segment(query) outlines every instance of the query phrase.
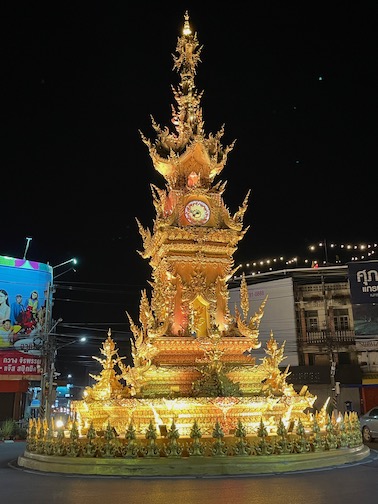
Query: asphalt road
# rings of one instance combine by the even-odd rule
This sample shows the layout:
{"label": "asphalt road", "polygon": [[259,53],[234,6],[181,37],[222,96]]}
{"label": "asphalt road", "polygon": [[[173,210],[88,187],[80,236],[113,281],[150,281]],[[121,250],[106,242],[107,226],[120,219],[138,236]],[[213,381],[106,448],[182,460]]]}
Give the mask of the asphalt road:
{"label": "asphalt road", "polygon": [[27,470],[17,467],[17,457],[25,450],[25,442],[4,443],[0,442],[0,502],[6,504],[36,503],[41,504],[98,504],[124,502],[128,504],[169,504],[173,502],[179,504],[224,504],[355,504],[359,502],[375,502],[378,494],[378,443],[369,444],[371,455],[359,463],[325,469],[275,475],[233,477],[179,478],[143,478],[78,476],[40,473]]}

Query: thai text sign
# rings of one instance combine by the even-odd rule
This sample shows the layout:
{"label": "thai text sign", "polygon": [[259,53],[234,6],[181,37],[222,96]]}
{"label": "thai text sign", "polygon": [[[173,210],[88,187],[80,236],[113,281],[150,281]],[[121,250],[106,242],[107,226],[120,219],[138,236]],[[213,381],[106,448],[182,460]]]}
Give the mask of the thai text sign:
{"label": "thai text sign", "polygon": [[16,350],[10,351],[9,350],[5,352],[3,351],[0,352],[0,374],[11,375],[19,375],[23,376],[27,375],[30,376],[37,375],[39,376],[41,372],[41,357],[33,355],[25,354]]}
{"label": "thai text sign", "polygon": [[353,304],[378,303],[378,261],[368,261],[363,262],[359,262],[348,263],[348,271],[352,302]]}

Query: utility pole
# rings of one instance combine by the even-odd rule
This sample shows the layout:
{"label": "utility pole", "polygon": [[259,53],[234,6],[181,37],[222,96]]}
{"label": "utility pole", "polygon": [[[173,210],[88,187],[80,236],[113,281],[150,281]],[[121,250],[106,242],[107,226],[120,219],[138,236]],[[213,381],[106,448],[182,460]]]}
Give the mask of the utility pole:
{"label": "utility pole", "polygon": [[331,329],[331,325],[329,319],[327,293],[324,279],[324,275],[321,276],[322,288],[322,293],[324,301],[325,322],[326,340],[329,354],[330,366],[330,379],[331,391],[332,395],[331,400],[333,409],[338,410],[337,397],[338,393],[336,389],[336,382],[335,378],[336,372],[336,366],[337,364],[334,353],[334,348],[333,333]]}
{"label": "utility pole", "polygon": [[41,385],[39,414],[39,418],[43,420],[45,418],[46,410],[46,390],[49,365],[50,360],[49,355],[49,347],[48,336],[51,331],[50,329],[52,325],[52,297],[54,288],[52,283],[49,283],[46,295],[45,304],[45,314],[43,327],[42,340],[42,364]]}
{"label": "utility pole", "polygon": [[324,239],[323,243],[324,243],[325,259],[325,264],[327,267],[329,263],[328,260],[328,255],[327,242],[325,238]]}
{"label": "utility pole", "polygon": [[39,414],[41,419],[50,418],[51,408],[52,391],[55,367],[56,343],[55,335],[52,334],[57,326],[64,319],[59,318],[51,328],[49,332],[43,334],[43,344],[42,348],[43,354],[43,369],[41,379],[41,394]]}
{"label": "utility pole", "polygon": [[[50,418],[52,400],[54,373],[55,369],[56,345],[56,339],[53,333],[57,325],[64,319],[60,318],[52,325],[52,317],[53,295],[55,291],[55,287],[52,281],[48,286],[46,301],[44,326],[43,331],[42,356],[43,362],[41,380],[41,395],[39,412],[39,416],[41,419]],[[70,263],[76,265],[77,261],[74,257],[55,266],[52,266],[53,276],[54,278],[55,269],[59,268]],[[61,275],[67,272],[65,270]]]}

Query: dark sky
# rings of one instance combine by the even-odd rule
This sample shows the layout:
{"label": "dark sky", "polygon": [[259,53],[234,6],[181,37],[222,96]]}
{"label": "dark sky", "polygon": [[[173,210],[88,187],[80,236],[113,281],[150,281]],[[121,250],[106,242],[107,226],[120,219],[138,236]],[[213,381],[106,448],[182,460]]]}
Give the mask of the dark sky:
{"label": "dark sky", "polygon": [[[2,48],[3,91],[2,176],[1,204],[3,225],[0,241],[0,254],[22,258],[27,235],[32,238],[27,258],[56,265],[75,255],[79,260],[78,270],[59,277],[70,285],[108,288],[115,295],[106,301],[114,307],[106,312],[105,297],[97,300],[96,318],[105,322],[139,303],[139,293],[150,277],[150,265],[135,252],[142,247],[135,217],[146,227],[151,227],[154,214],[149,183],[164,187],[165,181],[155,172],[138,130],[154,141],[150,115],[161,125],[170,125],[173,97],[171,86],[179,83],[172,61],[186,8],[203,49],[196,80],[197,90],[204,90],[202,102],[206,133],[215,133],[225,124],[224,146],[237,139],[220,178],[228,181],[223,198],[233,213],[251,188],[250,204],[244,222],[251,227],[235,255],[236,262],[271,254],[299,254],[310,244],[322,239],[355,242],[376,240],[377,102],[378,5],[376,1],[352,2],[232,2],[224,9],[219,2],[13,2],[4,13],[5,43]],[[75,320],[90,320],[84,303],[82,316],[75,314]],[[76,294],[60,291],[58,296],[67,300]]]}

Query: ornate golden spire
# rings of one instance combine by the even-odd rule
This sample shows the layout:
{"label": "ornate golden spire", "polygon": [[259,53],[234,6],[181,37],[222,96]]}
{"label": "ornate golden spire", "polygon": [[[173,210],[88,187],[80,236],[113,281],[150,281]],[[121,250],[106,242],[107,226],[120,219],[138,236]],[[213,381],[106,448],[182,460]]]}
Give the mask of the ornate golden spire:
{"label": "ornate golden spire", "polygon": [[157,139],[153,144],[140,132],[143,141],[148,147],[155,168],[167,181],[172,189],[185,187],[188,181],[187,167],[192,157],[194,168],[193,173],[196,177],[196,184],[208,189],[216,175],[220,173],[226,162],[228,153],[232,150],[235,142],[224,148],[220,141],[224,133],[224,127],[215,135],[209,134],[207,138],[204,133],[204,126],[200,104],[203,92],[199,93],[196,89],[194,79],[202,48],[199,45],[196,33],[192,33],[189,22],[189,15],[186,11],[184,18],[184,25],[181,37],[178,38],[176,49],[177,55],[173,55],[174,65],[173,69],[178,71],[180,75],[180,82],[178,88],[172,88],[177,105],[172,107],[172,123],[176,131],[172,133],[168,127],[161,128],[151,116],[152,125],[157,135]]}
{"label": "ornate golden spire", "polygon": [[200,55],[202,48],[199,46],[196,34],[192,34],[189,23],[189,16],[186,11],[182,38],[180,36],[176,47],[177,56],[173,55],[174,65],[173,69],[175,69],[180,73],[181,81],[178,89],[173,89],[174,95],[179,108],[176,109],[172,107],[173,114],[172,121],[180,138],[186,133],[190,136],[203,133],[202,111],[200,107],[200,101],[202,93],[198,94],[195,87],[194,79],[196,72],[196,67],[200,59]]}

